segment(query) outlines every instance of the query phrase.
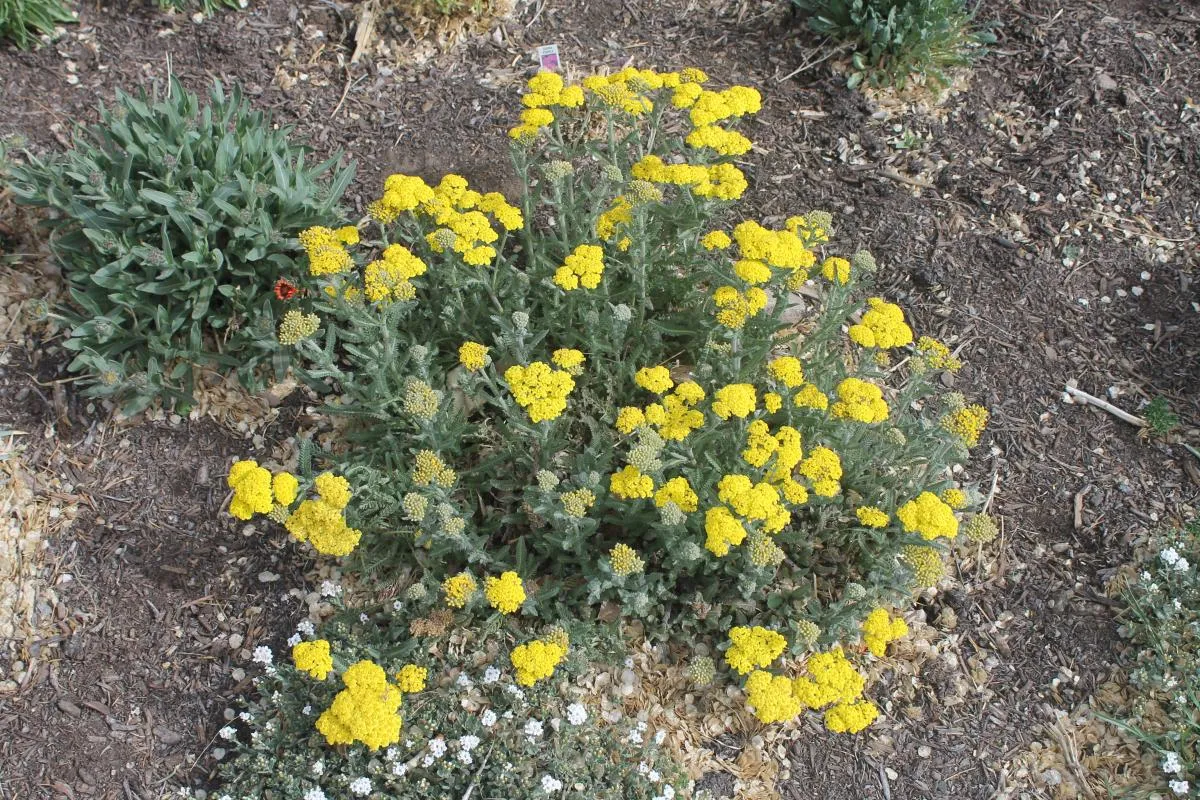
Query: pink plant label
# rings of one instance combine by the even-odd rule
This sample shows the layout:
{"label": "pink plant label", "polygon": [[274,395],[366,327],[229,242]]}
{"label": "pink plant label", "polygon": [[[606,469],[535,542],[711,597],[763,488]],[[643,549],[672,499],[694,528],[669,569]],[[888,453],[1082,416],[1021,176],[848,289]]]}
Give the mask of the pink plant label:
{"label": "pink plant label", "polygon": [[539,47],[536,52],[537,59],[542,69],[553,71],[558,71],[560,66],[558,47],[556,43]]}

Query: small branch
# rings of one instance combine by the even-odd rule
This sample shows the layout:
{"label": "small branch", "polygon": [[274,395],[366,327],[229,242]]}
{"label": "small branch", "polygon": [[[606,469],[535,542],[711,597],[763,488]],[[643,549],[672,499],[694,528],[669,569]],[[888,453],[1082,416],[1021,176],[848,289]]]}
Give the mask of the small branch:
{"label": "small branch", "polygon": [[934,184],[924,180],[904,175],[900,173],[894,168],[889,167],[881,170],[879,174],[888,179],[911,186],[928,189],[935,189]]}
{"label": "small branch", "polygon": [[1147,427],[1148,423],[1144,419],[1129,413],[1102,399],[1068,384],[1065,388],[1067,394],[1073,401],[1078,401],[1084,404],[1092,405],[1105,411],[1128,423],[1138,427]]}

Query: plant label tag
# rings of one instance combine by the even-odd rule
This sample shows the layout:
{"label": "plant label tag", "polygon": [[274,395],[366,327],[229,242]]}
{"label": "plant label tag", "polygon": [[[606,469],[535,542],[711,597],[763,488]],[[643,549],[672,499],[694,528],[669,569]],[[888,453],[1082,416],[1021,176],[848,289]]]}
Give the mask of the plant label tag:
{"label": "plant label tag", "polygon": [[536,57],[542,69],[553,71],[558,71],[560,65],[558,48],[557,44],[550,44],[538,47],[536,53]]}

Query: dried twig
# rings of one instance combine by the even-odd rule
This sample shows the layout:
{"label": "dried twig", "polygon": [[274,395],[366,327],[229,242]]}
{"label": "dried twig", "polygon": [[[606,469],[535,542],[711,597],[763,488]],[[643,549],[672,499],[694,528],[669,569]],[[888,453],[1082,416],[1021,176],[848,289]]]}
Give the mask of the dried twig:
{"label": "dried twig", "polygon": [[1084,404],[1089,404],[1106,411],[1120,419],[1138,427],[1148,427],[1146,420],[1123,410],[1104,400],[1081,390],[1069,383],[1065,388],[1066,393],[1075,401],[1080,401]]}

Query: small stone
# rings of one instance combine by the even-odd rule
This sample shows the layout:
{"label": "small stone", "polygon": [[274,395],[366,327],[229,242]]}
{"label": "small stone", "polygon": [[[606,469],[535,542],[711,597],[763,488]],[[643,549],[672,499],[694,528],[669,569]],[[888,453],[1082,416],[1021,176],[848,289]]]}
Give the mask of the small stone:
{"label": "small stone", "polygon": [[931,747],[924,745],[918,747],[917,752],[918,756],[922,758],[929,758],[932,752]]}
{"label": "small stone", "polygon": [[154,732],[157,739],[165,746],[172,746],[182,741],[182,736],[178,733],[163,727],[155,727]]}
{"label": "small stone", "polygon": [[269,571],[264,571],[259,573],[258,577],[258,581],[262,583],[270,583],[278,581],[280,579],[280,575]]}
{"label": "small stone", "polygon": [[245,670],[239,667],[231,671],[231,676],[234,681],[238,682],[242,681],[245,677]]}
{"label": "small stone", "polygon": [[244,643],[244,636],[239,633],[230,634],[228,642],[230,649],[237,649]]}

